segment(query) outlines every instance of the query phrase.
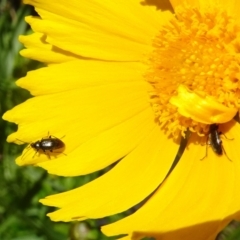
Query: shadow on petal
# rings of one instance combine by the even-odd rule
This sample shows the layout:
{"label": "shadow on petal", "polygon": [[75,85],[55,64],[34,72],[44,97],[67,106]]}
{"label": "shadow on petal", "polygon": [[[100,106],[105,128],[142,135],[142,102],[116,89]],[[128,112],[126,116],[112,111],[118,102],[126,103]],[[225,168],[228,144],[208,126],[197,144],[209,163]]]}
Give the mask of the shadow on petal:
{"label": "shadow on petal", "polygon": [[147,5],[154,6],[158,7],[156,8],[159,9],[163,11],[166,10],[171,10],[169,11],[174,12],[171,4],[169,1],[170,0],[160,0],[162,1],[156,0],[144,0],[140,3],[143,5]]}

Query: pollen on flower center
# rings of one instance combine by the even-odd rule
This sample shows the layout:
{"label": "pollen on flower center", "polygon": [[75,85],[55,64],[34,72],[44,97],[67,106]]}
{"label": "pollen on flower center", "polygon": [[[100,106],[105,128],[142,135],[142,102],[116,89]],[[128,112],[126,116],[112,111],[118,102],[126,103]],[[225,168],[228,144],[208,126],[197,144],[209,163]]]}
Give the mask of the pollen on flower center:
{"label": "pollen on flower center", "polygon": [[[240,28],[230,16],[226,12],[219,9],[213,8],[202,10],[185,6],[177,9],[175,17],[166,25],[162,26],[158,34],[153,41],[154,50],[151,55],[148,62],[149,66],[149,70],[145,76],[151,86],[150,97],[152,106],[159,124],[165,128],[169,135],[176,137],[183,133],[188,129],[201,135],[208,131],[209,124],[203,121],[196,121],[194,113],[188,117],[180,114],[176,105],[172,104],[170,100],[178,94],[177,88],[182,85],[190,91],[204,97],[209,97],[218,103],[229,108],[238,109],[240,104],[239,98],[240,94]],[[191,103],[193,108],[196,106]],[[203,110],[200,114],[204,114]]]}

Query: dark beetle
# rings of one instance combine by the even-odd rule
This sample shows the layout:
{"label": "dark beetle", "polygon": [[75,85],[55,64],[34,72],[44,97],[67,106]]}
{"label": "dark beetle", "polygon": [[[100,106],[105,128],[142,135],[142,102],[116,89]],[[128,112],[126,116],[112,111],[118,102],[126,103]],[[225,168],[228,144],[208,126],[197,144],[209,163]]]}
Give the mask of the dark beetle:
{"label": "dark beetle", "polygon": [[211,146],[213,150],[217,155],[221,155],[223,154],[223,150],[222,141],[220,137],[220,136],[222,133],[218,131],[218,125],[216,124],[212,124],[211,126],[210,124],[208,138],[209,143]]}
{"label": "dark beetle", "polygon": [[[212,149],[216,154],[220,156],[224,153],[229,160],[231,161],[232,160],[228,157],[222,144],[222,141],[220,135],[222,134],[218,129],[219,126],[217,124],[213,124],[209,126],[209,130],[207,144],[211,145]],[[206,148],[206,155],[200,160],[203,160],[206,156],[207,158],[207,145]],[[234,139],[230,139],[228,140],[232,140]]]}
{"label": "dark beetle", "polygon": [[48,151],[53,152],[53,150],[63,148],[65,145],[61,140],[55,137],[52,137],[50,134],[47,138],[43,138],[43,139],[30,144],[30,146],[36,150],[38,152],[40,150],[42,150],[44,152]]}
{"label": "dark beetle", "polygon": [[[38,152],[42,152],[45,153],[50,159],[50,155],[48,153],[48,152],[55,153],[61,153],[65,155],[67,155],[62,152],[63,151],[57,152],[53,150],[64,148],[65,146],[64,142],[62,142],[59,138],[52,136],[48,134],[48,136],[43,138],[42,139],[32,143],[29,143],[28,147],[27,148],[31,147],[37,152],[33,155],[33,159],[34,157]],[[24,141],[17,139],[18,140],[22,142]],[[27,153],[25,151],[25,153],[22,157]]]}

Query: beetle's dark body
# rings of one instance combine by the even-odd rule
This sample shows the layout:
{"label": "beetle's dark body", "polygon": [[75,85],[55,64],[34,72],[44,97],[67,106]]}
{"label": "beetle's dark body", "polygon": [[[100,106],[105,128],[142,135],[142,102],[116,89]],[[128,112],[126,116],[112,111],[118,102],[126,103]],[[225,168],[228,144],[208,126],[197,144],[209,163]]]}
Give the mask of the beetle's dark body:
{"label": "beetle's dark body", "polygon": [[[219,126],[217,124],[213,124],[209,126],[208,140],[208,144],[211,145],[212,149],[218,156],[222,156],[223,154],[224,153],[229,160],[232,161],[228,156],[226,152],[222,143],[221,136],[219,136],[223,133],[218,130]],[[206,146],[206,155],[200,160],[202,160],[207,157],[207,144]],[[234,139],[230,139],[228,140],[232,140]],[[226,137],[225,134],[224,136]]]}
{"label": "beetle's dark body", "polygon": [[36,150],[38,152],[40,150],[44,152],[47,151],[53,152],[53,150],[62,148],[66,145],[59,139],[51,136],[48,137],[30,144],[30,146]]}
{"label": "beetle's dark body", "polygon": [[209,131],[208,140],[213,150],[217,155],[221,155],[223,154],[223,150],[222,141],[220,135],[222,134],[218,129],[218,125],[216,124],[212,124],[211,126],[210,124]]}
{"label": "beetle's dark body", "polygon": [[[36,153],[32,156],[34,157],[38,153],[43,153],[47,155],[50,160],[50,155],[61,154],[67,155],[63,152],[66,145],[58,138],[48,134],[48,136],[43,138],[42,139],[32,143],[28,143],[28,144],[27,148],[31,148],[35,150]],[[58,151],[59,152],[53,150],[61,149],[62,147],[62,150]],[[23,141],[18,139],[17,140],[22,142],[25,143],[27,143]],[[22,156],[23,159],[23,157],[27,152],[27,150]],[[50,151],[53,154],[49,154]]]}

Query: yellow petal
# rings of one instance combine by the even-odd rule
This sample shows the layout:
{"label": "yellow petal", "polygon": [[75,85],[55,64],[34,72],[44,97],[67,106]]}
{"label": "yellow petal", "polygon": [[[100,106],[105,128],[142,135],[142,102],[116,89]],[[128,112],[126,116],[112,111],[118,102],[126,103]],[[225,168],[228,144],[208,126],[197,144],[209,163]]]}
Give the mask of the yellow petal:
{"label": "yellow petal", "polygon": [[[70,24],[58,22],[53,22],[49,20],[43,20],[39,18],[33,17],[27,17],[26,20],[31,26],[34,31],[37,32],[44,33],[47,37],[46,41],[52,45],[76,55],[81,56],[92,58],[102,59],[106,60],[125,61],[137,61],[143,59],[143,54],[148,53],[151,49],[151,45],[141,44],[113,35],[107,36],[106,34],[91,30],[89,27],[77,26]],[[149,41],[151,40],[152,36],[149,36]],[[62,34],[63,31],[66,34]],[[77,25],[81,25],[80,23]]]}
{"label": "yellow petal", "polygon": [[79,60],[77,61],[73,61],[66,63],[51,66],[28,72],[26,77],[24,77],[17,81],[17,85],[21,87],[29,90],[31,94],[35,96],[67,91],[71,90],[87,88],[104,85],[125,82],[144,82],[143,74],[146,68],[146,66],[140,63],[136,63],[124,62],[121,63],[117,62],[109,62],[88,60]]}
{"label": "yellow petal", "polygon": [[[159,25],[163,20],[159,10],[156,9],[156,7],[144,4],[138,0],[131,0],[127,1],[123,0],[116,2],[108,0],[104,0],[100,1],[96,0],[83,0],[80,2],[76,1],[72,1],[68,3],[68,7],[66,9],[66,2],[63,0],[58,1],[58,4],[44,0],[25,0],[24,3],[32,5],[37,8],[37,10],[42,12],[40,14],[42,18],[46,18],[46,13],[52,14],[51,19],[57,17],[57,21],[61,16],[67,19],[66,20],[79,22],[86,23],[89,25],[94,26],[98,29],[102,29],[106,31],[106,35],[108,32],[112,32],[116,34],[120,31],[124,31],[127,36],[133,35],[131,30],[135,31],[139,28],[139,32],[145,32],[154,31],[159,28]],[[120,26],[117,31],[116,26]],[[166,12],[166,17],[168,14]]]}
{"label": "yellow petal", "polygon": [[[49,133],[59,138],[64,136],[63,140],[66,146],[63,154],[58,154],[49,159],[56,165],[55,170],[51,168],[51,164],[49,164],[49,171],[56,174],[73,175],[101,168],[115,161],[129,152],[134,147],[135,141],[141,140],[141,134],[137,140],[137,136],[129,139],[130,144],[109,157],[107,144],[110,144],[109,140],[114,139],[114,135],[119,135],[119,142],[112,142],[112,144],[120,144],[124,145],[124,139],[128,133],[122,130],[125,123],[128,130],[134,127],[134,122],[140,126],[147,126],[147,119],[154,119],[153,114],[149,106],[146,88],[147,83],[142,80],[141,72],[136,71],[137,64],[133,64],[131,69],[131,64],[124,63],[127,72],[123,72],[124,66],[109,63],[105,68],[99,68],[106,65],[100,64],[98,69],[103,71],[95,72],[91,75],[91,70],[89,76],[81,82],[81,72],[79,67],[71,68],[68,72],[66,65],[70,67],[71,63],[67,63],[60,65],[56,65],[37,71],[32,79],[37,81],[34,82],[27,78],[23,80],[22,85],[32,84],[27,88],[37,90],[36,82],[39,87],[44,79],[43,88],[38,89],[42,94],[48,90],[50,94],[56,84],[67,86],[66,89],[58,89],[58,93],[41,96],[33,98],[5,113],[4,118],[19,124],[18,132],[9,136],[8,141],[12,141],[20,143],[18,140],[30,143],[41,139]],[[25,155],[17,160],[17,163],[21,165],[28,164],[35,164],[42,161],[49,161],[48,155],[43,154],[35,154],[34,149],[30,148]],[[88,149],[96,145],[104,150],[99,156],[98,160],[94,166],[91,162],[98,158],[96,152],[89,154]],[[66,73],[71,72],[73,77],[66,82],[66,76],[61,76],[61,67],[66,66]],[[49,73],[50,78],[55,75],[56,81],[47,81],[41,74],[37,75],[38,71],[46,73]],[[78,168],[73,169],[65,167],[66,165],[77,164]],[[96,62],[89,62],[88,70],[92,66],[97,66]],[[84,159],[80,159],[77,155],[80,151]],[[120,81],[118,74],[125,77]],[[77,87],[79,83],[86,86],[84,87]],[[98,142],[97,139],[106,143],[104,145]],[[115,74],[116,76],[116,82],[112,83]],[[82,67],[87,66],[87,63],[82,63]],[[87,70],[83,70],[83,74],[87,74]],[[103,132],[110,130],[105,136]],[[99,73],[99,80],[95,80]],[[71,86],[71,80],[73,80],[73,86]],[[91,158],[85,159],[86,155]],[[108,141],[103,140],[108,137]],[[105,161],[100,161],[106,157]],[[111,150],[114,152],[113,145]],[[130,119],[136,116],[136,119]],[[133,134],[139,134],[133,131]],[[71,161],[68,158],[73,157]],[[86,161],[85,164],[80,161]],[[86,148],[83,152],[84,145]],[[56,69],[51,73],[52,69]],[[108,72],[112,73],[108,76]],[[142,112],[147,109],[149,111]]]}
{"label": "yellow petal", "polygon": [[54,195],[40,201],[44,204],[63,208],[49,215],[54,221],[70,221],[80,216],[91,218],[99,218],[126,210],[142,200],[157,188],[157,187],[164,179],[169,170],[176,155],[179,145],[175,143],[164,135],[156,125],[144,139],[140,142],[138,146],[124,158],[112,169],[104,175],[80,188],[65,193]]}
{"label": "yellow petal", "polygon": [[195,93],[189,90],[184,86],[180,85],[177,90],[179,95],[174,96],[170,99],[170,103],[177,107],[178,111],[181,115],[194,120],[201,123],[209,124],[220,123],[224,123],[229,121],[234,118],[239,109],[234,108],[230,108],[223,105],[219,103],[214,99],[209,96],[201,95]]}
{"label": "yellow petal", "polygon": [[155,127],[155,123],[152,121],[153,117],[152,109],[148,108],[147,109],[133,116],[119,124],[103,131],[99,133],[98,132],[88,140],[80,145],[65,157],[55,159],[37,164],[39,166],[45,169],[50,173],[65,176],[70,176],[86,174],[102,169],[106,167],[130,153],[148,134]]}
{"label": "yellow petal", "polygon": [[[30,17],[27,18],[27,22],[30,24],[34,31],[43,33],[47,35],[47,42],[64,50],[80,56],[109,60],[132,61],[137,61],[144,58],[142,56],[151,50],[151,41],[158,31],[159,26],[158,22],[162,22],[169,18],[170,12],[162,13],[148,6],[144,6],[139,3],[131,1],[128,3],[124,2],[124,14],[119,4],[108,1],[82,1],[73,3],[66,9],[64,1],[59,1],[57,5],[44,1],[26,1],[26,3],[33,4],[40,15],[42,19]],[[93,18],[91,13],[95,13]]]}
{"label": "yellow petal", "polygon": [[148,201],[134,214],[124,219],[112,224],[103,227],[103,231],[108,235],[115,235],[136,232],[147,234],[150,236],[157,236],[157,239],[171,240],[173,239],[180,240],[192,240],[194,235],[194,240],[214,239],[219,231],[238,214],[239,219],[240,197],[240,192],[239,185],[240,177],[239,173],[240,169],[240,163],[238,159],[240,152],[239,146],[240,142],[240,127],[238,123],[231,123],[223,126],[222,131],[230,130],[225,134],[235,137],[233,141],[222,138],[224,149],[231,161],[224,155],[220,157],[215,154],[210,148],[208,151],[208,155],[204,160],[200,160],[205,154],[205,147],[191,143],[184,153],[178,164],[167,179]]}
{"label": "yellow petal", "polygon": [[76,56],[70,53],[54,47],[46,42],[46,37],[44,34],[40,33],[33,33],[33,34],[26,36],[21,36],[19,37],[19,41],[24,44],[24,46],[28,48],[29,49],[25,49],[20,52],[21,55],[27,58],[34,59],[42,62],[49,63],[57,63],[66,62],[72,60],[76,60]]}

